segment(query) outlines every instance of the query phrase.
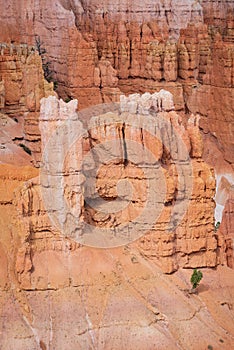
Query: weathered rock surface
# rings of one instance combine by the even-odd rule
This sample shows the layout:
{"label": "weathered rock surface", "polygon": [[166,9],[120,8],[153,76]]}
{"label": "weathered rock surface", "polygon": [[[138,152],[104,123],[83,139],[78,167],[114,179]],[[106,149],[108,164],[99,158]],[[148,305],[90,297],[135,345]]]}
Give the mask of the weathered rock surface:
{"label": "weathered rock surface", "polygon": [[223,211],[222,216],[221,224],[218,231],[219,249],[220,249],[221,263],[225,260],[227,264],[230,268],[234,268],[233,244],[234,240],[234,225],[233,221],[234,211],[234,190],[233,185],[231,186],[229,182],[226,187],[222,192],[226,191],[226,197],[224,193],[223,194],[226,198],[223,202],[225,206]]}
{"label": "weathered rock surface", "polygon": [[[42,134],[43,161],[49,156],[44,171],[56,175],[51,198],[43,195],[43,171],[38,178],[35,169],[2,165],[1,181],[2,185],[1,198],[2,257],[1,272],[2,326],[5,330],[1,342],[2,349],[44,349],[48,348],[79,349],[94,347],[98,349],[124,348],[162,348],[190,348],[222,345],[224,349],[229,349],[233,341],[232,312],[232,269],[218,267],[218,272],[204,270],[205,279],[200,288],[199,297],[188,295],[190,272],[182,272],[178,267],[215,266],[219,263],[226,265],[227,255],[216,247],[225,247],[216,238],[213,229],[213,198],[215,187],[214,175],[209,166],[201,159],[202,145],[198,130],[198,116],[191,116],[187,129],[183,127],[181,119],[175,111],[171,94],[165,91],[158,93],[121,97],[120,114],[111,112],[91,118],[85,132],[77,114],[77,101],[72,101],[67,104],[52,97],[42,100],[40,126]],[[161,166],[166,185],[166,198],[162,197],[163,210],[158,220],[148,227],[148,234],[137,241],[122,248],[98,249],[83,247],[69,231],[62,233],[51,215],[61,210],[60,203],[56,197],[56,186],[63,185],[64,195],[72,215],[76,216],[79,208],[80,221],[93,225],[88,214],[93,212],[84,203],[97,198],[97,194],[109,201],[119,195],[122,201],[127,200],[128,209],[121,209],[121,214],[115,213],[111,203],[111,215],[104,218],[99,206],[95,218],[96,227],[106,228],[110,224],[118,229],[119,221],[132,222],[139,217],[137,210],[149,203],[148,215],[152,215],[160,200],[161,186],[156,191],[156,202],[151,203],[144,185],[150,178],[144,175],[145,167],[150,168],[156,164]],[[182,194],[188,190],[185,186],[186,174],[180,174],[178,163],[186,163],[190,154],[193,173],[193,183],[191,199],[184,209],[188,210],[174,231],[167,232],[176,191],[181,202],[186,201]],[[110,153],[114,152],[114,158],[101,158],[102,165],[97,173],[95,194],[84,185],[92,178],[92,172],[99,163],[95,157],[85,158],[96,145],[100,145]],[[124,184],[116,193],[116,183],[122,179],[132,183],[132,198]],[[143,146],[151,151],[152,156],[144,159],[139,153]],[[166,278],[161,269],[166,272],[178,270],[177,274]],[[193,335],[202,330],[204,336],[195,341]],[[74,129],[81,130],[81,138],[75,139]],[[171,125],[171,133],[165,133],[164,125]],[[132,148],[129,140],[137,143],[139,149]],[[49,140],[52,152],[46,154]],[[18,187],[19,183],[26,180],[22,187]],[[217,272],[219,282],[222,288],[217,285]],[[83,231],[84,238],[88,231]],[[181,139],[185,148],[180,145]]]}
{"label": "weathered rock surface", "polygon": [[[234,5],[232,0],[168,1],[126,2],[50,0],[1,2],[1,26],[0,41],[9,43],[1,45],[0,68],[0,138],[0,208],[0,243],[1,265],[0,271],[1,325],[2,332],[0,346],[3,350],[28,349],[162,349],[233,348],[233,313],[233,253],[233,85]],[[81,119],[90,130],[87,134],[76,114],[76,100],[66,104],[53,98],[44,101],[41,115],[42,149],[46,166],[39,176],[37,171],[29,166],[32,158],[18,145],[22,140],[30,148],[36,161],[40,160],[39,100],[51,92],[51,87],[44,83],[40,57],[24,44],[35,45],[35,37],[40,37],[52,68],[59,95],[65,98],[78,98],[80,108],[121,99],[121,114],[116,111],[99,113],[97,109],[81,113]],[[130,239],[139,238],[136,242],[127,244],[124,248],[98,249],[81,247],[79,239],[98,245],[94,233],[110,232],[111,227],[121,236],[127,223],[129,228],[139,227],[140,238],[135,230],[129,230]],[[204,281],[199,288],[199,296],[187,294],[192,267],[204,267]],[[220,228],[215,234],[213,217],[215,184],[214,175],[210,165],[216,169],[217,189],[216,201],[224,210]],[[185,181],[192,168],[193,176],[191,198],[186,202],[189,184]],[[149,198],[152,180],[157,177],[154,196]],[[76,131],[81,131],[82,137],[75,144]],[[174,94],[174,105],[170,93],[159,92],[162,88]],[[199,130],[199,126],[204,132],[204,147]],[[62,194],[66,200],[61,202],[55,193]],[[174,275],[164,276],[161,271],[169,273],[178,270]],[[46,145],[49,141],[51,153],[46,152]],[[155,209],[161,214],[154,221]],[[149,172],[155,166],[160,173]],[[121,241],[126,243],[126,235],[122,234]],[[55,137],[54,131],[59,128],[59,135]],[[189,166],[179,166],[181,160]],[[47,173],[53,173],[49,183]],[[122,93],[135,95],[120,97]],[[95,187],[89,186],[95,178]],[[216,267],[216,271],[205,268]]]}
{"label": "weathered rock surface", "polygon": [[[128,245],[124,248],[106,249],[95,249],[81,246],[51,229],[51,224],[40,200],[38,183],[36,179],[26,182],[20,191],[14,192],[21,182],[36,176],[39,171],[29,167],[19,168],[12,166],[0,165],[0,180],[2,185],[0,210],[1,230],[1,281],[1,326],[4,330],[0,342],[2,350],[62,348],[66,350],[84,349],[94,346],[98,349],[116,348],[121,349],[148,349],[152,348],[165,349],[165,345],[171,349],[186,348],[194,349],[205,348],[209,345],[217,348],[230,349],[233,341],[233,270],[219,266],[217,270],[203,269],[204,278],[198,289],[199,295],[189,295],[191,270],[180,270],[169,277],[164,275],[156,262],[144,256],[136,245]],[[21,229],[13,224],[9,224],[9,217],[15,218],[24,209],[24,215]],[[13,202],[18,203],[20,212],[16,212]],[[22,202],[18,202],[20,193]]]}
{"label": "weathered rock surface", "polygon": [[0,133],[1,139],[1,160],[8,163],[18,163],[17,156],[22,157],[22,153],[16,145],[18,144],[25,145],[32,156],[35,162],[39,162],[41,153],[40,144],[40,132],[38,128],[40,108],[40,98],[54,93],[52,84],[49,84],[44,78],[41,58],[33,47],[29,47],[25,44],[18,45],[1,43],[0,46],[0,76],[1,90],[0,95],[1,129]]}
{"label": "weathered rock surface", "polygon": [[[23,236],[21,255],[28,254],[25,245],[34,252],[30,256],[36,257],[37,244],[43,245],[43,235],[53,240],[53,235],[63,234],[67,239],[98,247],[106,247],[123,245],[142,237],[135,245],[149,259],[157,262],[165,272],[170,273],[181,267],[198,267],[217,266],[217,240],[214,231],[214,205],[215,181],[213,171],[202,159],[202,144],[197,121],[197,117],[191,116],[187,130],[183,126],[180,118],[175,111],[172,96],[169,92],[162,90],[158,93],[121,97],[119,114],[110,112],[90,119],[87,131],[83,127],[76,112],[77,104],[74,100],[67,104],[53,96],[42,100],[40,127],[42,134],[43,156],[39,182],[34,180],[17,193],[20,223],[18,230]],[[29,271],[20,268],[20,277],[29,289],[31,284],[31,278],[37,283]]]}
{"label": "weathered rock surface", "polygon": [[35,46],[35,36],[39,36],[47,52],[48,59],[54,72],[54,79],[58,85],[58,92],[63,97],[78,98],[80,108],[100,103],[118,100],[121,91],[126,94],[158,91],[163,88],[172,92],[175,97],[175,109],[201,114],[200,125],[204,132],[217,138],[219,149],[223,150],[225,161],[233,163],[233,75],[234,5],[232,0],[219,1],[215,0],[193,1],[164,1],[130,2],[122,1],[117,4],[108,1],[96,2],[60,0],[54,1],[41,1],[35,0],[29,5],[26,0],[22,2],[13,1],[9,7],[4,1],[1,5],[2,15],[0,41],[26,42]]}

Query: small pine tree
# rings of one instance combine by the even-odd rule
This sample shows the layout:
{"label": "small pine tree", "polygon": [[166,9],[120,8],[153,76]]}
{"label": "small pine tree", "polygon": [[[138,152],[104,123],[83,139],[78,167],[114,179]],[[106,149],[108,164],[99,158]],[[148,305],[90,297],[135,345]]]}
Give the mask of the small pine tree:
{"label": "small pine tree", "polygon": [[192,285],[192,288],[193,290],[196,289],[200,282],[203,277],[203,275],[201,271],[196,269],[194,269],[190,281]]}
{"label": "small pine tree", "polygon": [[218,221],[215,225],[215,232],[217,232],[220,226],[220,222]]}

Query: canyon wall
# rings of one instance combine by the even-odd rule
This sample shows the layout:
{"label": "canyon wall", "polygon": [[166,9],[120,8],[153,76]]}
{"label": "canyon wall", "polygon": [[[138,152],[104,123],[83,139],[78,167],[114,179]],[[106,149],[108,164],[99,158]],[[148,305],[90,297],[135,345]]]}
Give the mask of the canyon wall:
{"label": "canyon wall", "polygon": [[55,94],[53,90],[53,84],[49,84],[44,78],[41,58],[34,47],[30,47],[25,44],[16,45],[12,44],[0,43],[0,72],[1,94],[1,111],[2,130],[0,131],[2,148],[2,152],[1,160],[6,162],[17,163],[17,155],[20,157],[22,153],[16,145],[25,145],[28,153],[32,154],[35,164],[39,162],[41,154],[40,143],[40,132],[38,126],[40,110],[40,99],[51,94]]}
{"label": "canyon wall", "polygon": [[[53,74],[52,79],[56,82],[58,95],[69,99],[79,97],[79,109],[104,102],[114,102],[119,100],[121,92],[127,94],[159,91],[162,87],[174,94],[175,109],[186,123],[191,112],[200,115],[199,127],[204,132],[204,159],[216,169],[218,189],[222,176],[233,184],[233,56],[233,1],[153,1],[128,3],[124,1],[117,4],[103,1],[97,5],[95,1],[37,1],[29,2],[25,0],[20,2],[2,3],[0,72],[1,72],[0,101],[4,129],[1,134],[1,151],[4,162],[16,163],[21,159],[23,165],[29,164],[31,158],[15,145],[22,141],[30,150],[37,163],[40,159],[41,153],[39,124],[39,102],[42,97],[52,93],[52,88],[44,81],[40,58],[36,51],[36,37],[46,51],[45,55],[52,68]],[[226,226],[227,236],[231,235],[232,223]],[[222,199],[222,209],[226,205]],[[221,219],[222,210],[217,217]]]}
{"label": "canyon wall", "polygon": [[[80,119],[85,119],[84,112],[77,113],[77,100],[67,103],[52,96],[42,99],[39,123],[42,141],[42,161],[40,170],[27,166],[0,164],[1,203],[1,288],[0,295],[2,299],[1,322],[4,332],[0,342],[3,349],[48,349],[61,347],[66,350],[87,348],[108,349],[113,347],[121,349],[178,348],[178,341],[183,348],[205,347],[210,344],[218,347],[221,339],[224,349],[229,349],[232,343],[232,300],[233,294],[231,269],[219,265],[229,265],[233,256],[232,248],[227,251],[226,231],[218,237],[214,230],[214,203],[215,181],[213,169],[202,160],[203,141],[199,130],[199,116],[191,115],[185,128],[174,106],[172,96],[168,91],[151,94],[122,96],[119,108],[112,112],[103,110],[103,114],[86,116],[86,129]],[[199,290],[199,297],[188,294],[191,271],[181,270],[166,278],[163,272],[172,273],[181,267],[188,268],[203,267],[205,284]],[[193,334],[204,334],[197,340]],[[204,267],[216,267],[216,272]],[[183,334],[178,333],[178,322]]]}
{"label": "canyon wall", "polygon": [[[229,350],[233,343],[233,271],[227,267],[233,268],[233,150],[234,4],[232,0],[182,1],[178,0],[131,2],[60,0],[21,0],[1,3],[0,64],[0,250],[1,254],[0,281],[1,315],[0,327],[2,331],[0,345],[3,350],[45,349],[164,349],[222,347]],[[199,297],[188,294],[191,271],[185,269],[195,267],[204,268],[204,282],[199,288]],[[43,62],[49,65],[54,86],[43,79]],[[214,231],[215,189],[216,219],[222,221],[218,230]],[[38,42],[45,51],[43,55],[38,54]],[[68,101],[73,99],[68,104],[56,98],[56,94]]]}
{"label": "canyon wall", "polygon": [[[77,101],[66,103],[53,97],[42,100],[40,124],[43,154],[39,178],[33,180],[17,191],[15,201],[18,208],[18,227],[15,231],[22,238],[17,261],[17,269],[20,283],[24,289],[38,288],[48,282],[48,274],[40,272],[43,265],[41,258],[50,249],[57,251],[71,249],[71,254],[79,254],[80,245],[107,248],[131,244],[149,259],[160,265],[164,272],[171,273],[181,267],[214,267],[221,262],[217,252],[218,243],[214,228],[214,204],[215,182],[213,170],[201,159],[203,145],[198,126],[198,117],[191,116],[186,130],[179,115],[175,112],[172,95],[168,92],[162,90],[156,94],[132,95],[128,98],[122,96],[119,112],[110,112],[91,118],[85,130],[76,111]],[[226,264],[226,258],[222,255],[222,263]],[[27,263],[27,256],[32,261]]]}
{"label": "canyon wall", "polygon": [[[234,5],[232,0],[175,1],[171,0],[165,1],[130,2],[122,1],[116,3],[104,0],[98,4],[94,1],[51,1],[35,0],[31,2],[25,0],[20,2],[14,1],[9,4],[1,3],[2,16],[0,40],[5,42],[27,43],[35,46],[35,37],[40,38],[53,71],[53,79],[56,83],[58,93],[63,99],[79,98],[79,109],[105,102],[118,101],[120,94],[141,93],[158,91],[162,88],[172,92],[174,96],[176,110],[186,114],[190,112],[201,114],[200,125],[205,137],[205,150],[209,150],[211,144],[213,151],[206,159],[215,168],[217,173],[226,176],[233,173],[233,71],[234,22],[233,17]],[[215,156],[221,150],[225,165],[218,163]],[[223,167],[230,165],[228,173],[222,171]]]}

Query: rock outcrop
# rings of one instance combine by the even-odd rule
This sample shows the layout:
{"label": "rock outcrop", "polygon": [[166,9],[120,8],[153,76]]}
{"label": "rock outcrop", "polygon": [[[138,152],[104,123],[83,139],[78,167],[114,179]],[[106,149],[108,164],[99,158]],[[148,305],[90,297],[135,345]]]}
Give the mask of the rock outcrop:
{"label": "rock outcrop", "polygon": [[[100,3],[83,1],[58,0],[54,1],[40,1],[34,0],[29,8],[27,1],[19,2],[15,1],[9,6],[3,2],[1,6],[2,16],[0,41],[14,41],[18,43],[24,42],[35,46],[35,37],[40,37],[41,42],[47,51],[47,56],[54,74],[53,78],[58,86],[58,93],[64,98],[78,98],[80,108],[105,102],[118,100],[121,90],[124,94],[149,92],[153,93],[163,88],[174,94],[176,110],[201,114],[200,126],[206,135],[212,135],[217,138],[219,146],[223,151],[225,160],[233,164],[233,145],[232,141],[233,125],[233,43],[234,37],[233,0],[219,1],[215,0],[195,1],[156,1],[149,0],[145,3],[121,1],[117,4],[104,0]],[[50,44],[53,36],[53,45]]]}
{"label": "rock outcrop", "polygon": [[[137,240],[136,247],[146,256],[161,265],[164,272],[170,273],[181,267],[198,267],[217,266],[217,240],[214,231],[214,205],[215,181],[213,171],[202,159],[202,142],[198,126],[198,117],[191,116],[186,130],[179,116],[174,110],[173,98],[169,92],[161,90],[159,93],[138,95],[122,96],[119,113],[110,112],[91,118],[86,129],[78,118],[76,100],[66,103],[53,97],[42,100],[40,127],[42,135],[42,166],[39,180],[34,180],[18,192],[19,221],[22,226],[15,231],[22,232],[23,238],[20,256],[25,254],[33,257],[32,266],[37,255],[36,250],[41,251],[44,240],[60,240],[51,244],[65,249],[68,243],[61,243],[61,238],[52,238],[64,235],[68,241],[77,241],[77,248],[81,244],[98,247],[109,247],[125,245]],[[20,277],[29,290],[33,279],[33,288],[37,288],[37,268],[26,270],[20,267]],[[30,255],[24,245],[33,250]]]}
{"label": "rock outcrop", "polygon": [[[178,345],[191,348],[223,345],[224,350],[231,348],[233,333],[232,304],[233,297],[232,270],[216,264],[230,265],[230,252],[225,252],[227,241],[218,239],[214,231],[214,201],[215,182],[213,171],[202,159],[202,142],[198,126],[198,116],[191,116],[187,128],[183,127],[182,120],[175,111],[172,96],[167,90],[152,94],[121,96],[120,110],[86,118],[87,129],[78,118],[85,115],[77,113],[77,101],[64,102],[52,96],[42,100],[40,127],[42,135],[42,167],[37,178],[37,170],[27,167],[19,171],[13,166],[1,166],[1,182],[4,193],[0,205],[3,234],[1,238],[2,259],[1,270],[2,326],[5,331],[0,343],[4,350],[19,348],[46,349],[51,347],[67,349],[95,347],[102,350],[114,347],[120,349],[134,349],[140,344],[141,349],[158,348],[178,349]],[[216,271],[203,269],[204,283],[199,288],[199,297],[188,294],[191,271],[180,270],[168,277],[162,271],[169,273],[181,267],[196,267],[217,267]],[[125,246],[108,249],[103,247],[117,244]],[[103,249],[86,247],[79,243],[94,245]],[[73,220],[78,218],[80,223],[79,228]],[[205,335],[195,339],[197,333]],[[12,217],[10,226],[8,219],[3,218]],[[72,231],[74,223],[78,230]],[[23,185],[18,187],[20,181],[24,181]],[[70,319],[76,325],[71,327]],[[103,241],[103,231],[107,239]],[[112,236],[115,227],[114,241]]]}
{"label": "rock outcrop", "polygon": [[221,224],[218,230],[218,236],[220,255],[220,262],[223,263],[223,260],[230,268],[234,268],[234,226],[233,220],[234,210],[234,191],[233,187],[228,182],[228,186],[226,189],[226,197],[224,202],[225,206],[223,211],[222,216]]}
{"label": "rock outcrop", "polygon": [[48,83],[44,78],[41,59],[34,47],[30,47],[25,44],[18,45],[1,43],[0,48],[0,109],[2,125],[1,132],[1,142],[2,146],[1,153],[7,157],[3,159],[9,162],[12,157],[16,159],[16,155],[22,153],[17,150],[17,144],[22,144],[27,152],[31,154],[35,164],[40,160],[41,153],[40,144],[40,132],[38,128],[40,109],[40,98],[54,94],[53,89],[53,85]]}
{"label": "rock outcrop", "polygon": [[[233,0],[168,0],[126,1],[32,0],[1,2],[0,65],[0,267],[1,331],[0,348],[4,350],[27,349],[101,349],[193,349],[220,348],[230,350],[233,345],[233,270],[234,264],[233,239],[233,131],[234,7]],[[42,100],[40,113],[40,99],[54,94],[53,86],[44,80],[41,56],[37,52],[39,42],[52,72],[51,78],[59,96],[70,102],[66,103],[53,96]],[[203,270],[204,279],[198,290],[199,297],[188,293],[191,271],[196,266]],[[219,229],[215,231],[214,211],[222,221]],[[41,167],[39,171],[32,167],[32,162]]]}

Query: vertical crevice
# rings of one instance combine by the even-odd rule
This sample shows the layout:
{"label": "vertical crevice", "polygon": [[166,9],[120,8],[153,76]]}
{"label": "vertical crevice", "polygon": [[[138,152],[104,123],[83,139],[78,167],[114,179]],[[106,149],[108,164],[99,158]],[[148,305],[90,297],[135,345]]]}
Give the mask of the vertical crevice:
{"label": "vertical crevice", "polygon": [[128,159],[127,146],[125,136],[125,123],[123,123],[122,130],[121,129],[122,133],[123,143],[123,147],[124,155],[123,153],[124,159],[124,166],[125,168],[128,164]]}
{"label": "vertical crevice", "polygon": [[143,130],[144,129],[140,128],[140,132],[141,142],[144,149],[144,143]]}

